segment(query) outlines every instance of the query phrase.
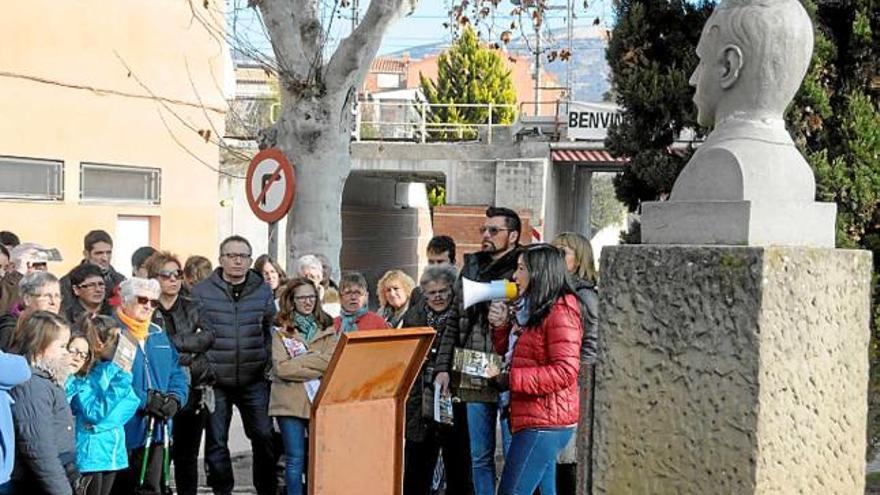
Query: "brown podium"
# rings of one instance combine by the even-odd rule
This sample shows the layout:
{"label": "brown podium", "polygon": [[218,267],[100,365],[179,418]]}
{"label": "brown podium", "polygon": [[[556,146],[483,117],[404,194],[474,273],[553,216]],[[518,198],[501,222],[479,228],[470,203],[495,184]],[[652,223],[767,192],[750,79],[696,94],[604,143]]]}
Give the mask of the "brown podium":
{"label": "brown podium", "polygon": [[430,327],[374,331],[360,331],[342,335],[312,405],[312,417],[309,428],[309,495],[397,495],[402,493],[405,404],[410,389],[430,348],[435,332]]}

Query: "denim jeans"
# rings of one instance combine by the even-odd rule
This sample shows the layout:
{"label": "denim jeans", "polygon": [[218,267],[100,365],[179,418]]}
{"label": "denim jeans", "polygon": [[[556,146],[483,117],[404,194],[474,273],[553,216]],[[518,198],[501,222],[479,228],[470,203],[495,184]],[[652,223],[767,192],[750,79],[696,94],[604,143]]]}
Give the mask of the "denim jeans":
{"label": "denim jeans", "polygon": [[269,392],[269,384],[263,380],[249,385],[236,388],[228,387],[215,387],[215,410],[209,417],[206,431],[205,448],[205,462],[208,484],[215,494],[222,495],[230,494],[234,487],[234,479],[228,443],[229,430],[233,406],[238,407],[246,436],[250,440],[253,454],[253,481],[258,495],[275,495],[277,484],[274,471],[275,459],[272,424],[268,414]]}
{"label": "denim jeans", "polygon": [[302,475],[305,468],[305,458],[308,445],[306,438],[306,433],[308,429],[308,421],[301,418],[287,416],[277,417],[278,424],[280,428],[284,446],[284,453],[286,458],[285,469],[286,491],[287,495],[302,495],[303,491]]}
{"label": "denim jeans", "polygon": [[513,435],[501,478],[498,495],[532,495],[538,486],[541,490],[541,495],[556,495],[555,477],[556,458],[558,454],[565,446],[573,434],[574,427],[553,429],[542,429],[530,428],[519,431]]}
{"label": "denim jeans", "polygon": [[[498,422],[499,408],[497,403],[468,402],[467,407],[467,418],[470,440],[473,482],[475,495],[494,495],[496,471],[495,462],[496,436],[496,429]],[[502,446],[505,456],[510,443],[510,434],[506,419],[501,422]]]}

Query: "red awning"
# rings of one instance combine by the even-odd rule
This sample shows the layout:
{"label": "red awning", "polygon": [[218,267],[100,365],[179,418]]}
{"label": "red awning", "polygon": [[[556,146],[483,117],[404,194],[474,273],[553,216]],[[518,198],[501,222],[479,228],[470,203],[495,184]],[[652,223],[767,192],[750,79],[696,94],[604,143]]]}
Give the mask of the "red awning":
{"label": "red awning", "polygon": [[[571,164],[604,164],[608,166],[622,167],[629,159],[625,157],[620,158],[612,156],[607,150],[587,150],[565,149],[551,150],[551,157],[554,163]],[[667,151],[671,154],[678,157],[686,157],[691,151],[686,148],[674,148],[670,147]]]}
{"label": "red awning", "polygon": [[618,158],[614,157],[608,152],[604,150],[568,150],[559,149],[551,151],[551,157],[554,162],[563,163],[601,163],[618,164],[622,165],[628,161],[626,158]]}

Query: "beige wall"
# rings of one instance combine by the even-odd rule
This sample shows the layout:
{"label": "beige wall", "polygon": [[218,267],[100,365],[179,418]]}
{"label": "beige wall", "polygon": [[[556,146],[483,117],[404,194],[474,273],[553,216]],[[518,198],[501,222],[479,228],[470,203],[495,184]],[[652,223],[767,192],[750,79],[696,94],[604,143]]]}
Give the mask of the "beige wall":
{"label": "beige wall", "polygon": [[[4,42],[0,46],[0,155],[64,160],[64,200],[59,202],[0,200],[0,228],[15,231],[22,239],[60,248],[66,261],[51,270],[60,274],[79,260],[84,232],[99,227],[114,235],[117,215],[159,216],[158,245],[184,256],[196,252],[216,259],[217,229],[217,176],[218,152],[217,144],[207,143],[195,130],[210,129],[213,136],[222,135],[226,105],[222,92],[226,59],[222,41],[214,38],[201,23],[192,19],[189,3],[176,0],[117,0],[62,2],[51,0],[34,0],[7,5],[0,19]],[[161,205],[83,204],[79,197],[79,166],[81,161],[161,168]],[[206,11],[200,2],[192,3],[207,20],[222,23],[223,1],[211,0]],[[166,99],[163,105],[149,94]]]}

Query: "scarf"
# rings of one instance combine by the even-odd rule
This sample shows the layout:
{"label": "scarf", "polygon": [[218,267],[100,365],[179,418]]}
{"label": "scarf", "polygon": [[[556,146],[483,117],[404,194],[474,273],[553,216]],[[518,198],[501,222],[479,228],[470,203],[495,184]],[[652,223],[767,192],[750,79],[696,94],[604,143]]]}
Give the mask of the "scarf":
{"label": "scarf", "polygon": [[427,324],[439,334],[445,330],[446,323],[451,313],[451,306],[442,312],[438,313],[427,307],[426,315],[427,317]]}
{"label": "scarf", "polygon": [[515,307],[516,311],[516,320],[520,327],[525,327],[530,317],[530,303],[527,297],[521,297]]}
{"label": "scarf", "polygon": [[60,387],[64,388],[68,378],[71,374],[70,364],[67,358],[61,357],[51,360],[42,360],[31,365],[33,369],[42,371],[46,373],[51,381]]}
{"label": "scarf", "polygon": [[369,311],[365,305],[353,313],[349,313],[343,309],[341,312],[341,329],[342,333],[347,333],[358,330],[357,324],[357,320],[366,314]]}
{"label": "scarf", "polygon": [[390,306],[386,306],[381,309],[379,314],[386,320],[390,328],[399,328],[402,324],[403,318],[409,307],[409,303],[401,308],[397,309]]}
{"label": "scarf", "polygon": [[306,343],[310,343],[316,334],[318,329],[317,323],[312,315],[303,315],[297,312],[294,312],[294,323],[297,329],[303,336]]}
{"label": "scarf", "polygon": [[150,321],[138,321],[124,313],[121,308],[116,308],[116,317],[128,328],[134,338],[139,342],[145,341],[149,332]]}

